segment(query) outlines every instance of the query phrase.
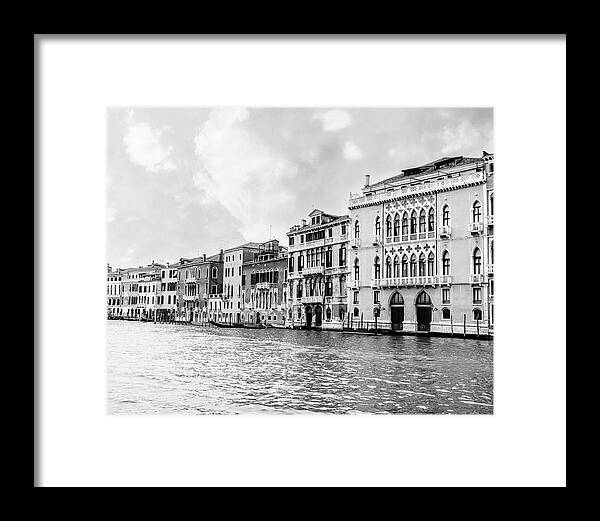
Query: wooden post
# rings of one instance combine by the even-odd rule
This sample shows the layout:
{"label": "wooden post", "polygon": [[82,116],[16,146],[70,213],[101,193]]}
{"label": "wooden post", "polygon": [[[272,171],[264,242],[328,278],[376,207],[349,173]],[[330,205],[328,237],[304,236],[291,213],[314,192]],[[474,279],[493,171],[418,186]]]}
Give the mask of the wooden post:
{"label": "wooden post", "polygon": [[375,315],[375,334],[377,334],[377,315]]}
{"label": "wooden post", "polygon": [[451,325],[451,336],[453,336],[453,322],[452,315],[451,315],[450,319],[451,323],[450,321]]}
{"label": "wooden post", "polygon": [[466,314],[464,314],[463,317],[463,338],[466,338]]}
{"label": "wooden post", "polygon": [[477,329],[477,339],[479,339],[479,319],[478,317],[476,321]]}
{"label": "wooden post", "polygon": [[360,328],[361,329],[363,329],[363,313],[361,313]]}

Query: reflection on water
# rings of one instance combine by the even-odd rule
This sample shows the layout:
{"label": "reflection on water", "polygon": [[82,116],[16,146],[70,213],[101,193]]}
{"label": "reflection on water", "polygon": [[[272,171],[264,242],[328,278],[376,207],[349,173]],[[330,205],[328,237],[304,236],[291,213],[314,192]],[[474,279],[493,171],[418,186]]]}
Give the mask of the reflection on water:
{"label": "reflection on water", "polygon": [[449,338],[370,336],[329,332],[270,329],[264,330],[216,329],[191,326],[120,321],[107,321],[108,408],[110,413],[197,413],[222,414],[264,412],[275,413],[402,413],[489,414],[493,412],[493,351],[492,342]]}

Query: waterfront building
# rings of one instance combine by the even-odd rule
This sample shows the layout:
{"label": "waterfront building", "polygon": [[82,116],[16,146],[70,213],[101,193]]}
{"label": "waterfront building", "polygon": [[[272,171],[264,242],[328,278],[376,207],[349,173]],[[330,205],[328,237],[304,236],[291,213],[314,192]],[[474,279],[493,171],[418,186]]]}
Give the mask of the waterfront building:
{"label": "waterfront building", "polygon": [[348,262],[348,238],[350,219],[347,215],[331,215],[315,208],[308,216],[308,221],[303,219],[300,225],[293,225],[287,234],[289,242],[288,253],[288,321],[292,326],[315,327],[325,329],[341,329],[348,308],[347,285],[349,271]]}
{"label": "waterfront building", "polygon": [[127,268],[123,273],[122,287],[123,295],[123,317],[131,319],[153,319],[156,306],[156,297],[157,285],[160,281],[160,271],[164,266],[153,261],[150,265],[133,268]]}
{"label": "waterfront building", "polygon": [[122,316],[123,310],[122,303],[123,305],[123,278],[124,270],[120,269],[113,270],[109,264],[107,267],[107,315],[111,318],[117,318]]}
{"label": "waterfront building", "polygon": [[256,254],[260,251],[260,243],[253,242],[249,242],[242,245],[228,249],[223,252],[224,257],[223,266],[223,287],[224,307],[223,316],[225,322],[238,323],[242,323],[244,298],[242,288],[242,274],[243,264],[254,259]]}
{"label": "waterfront building", "polygon": [[243,263],[242,270],[243,312],[243,321],[247,323],[255,323],[285,325],[287,313],[287,265],[288,261],[287,248],[280,246],[278,240],[272,240],[261,244],[253,260]]}
{"label": "waterfront building", "polygon": [[372,184],[368,174],[361,194],[350,194],[349,209],[351,222],[349,263],[351,268],[349,293],[352,324],[378,321],[378,327],[414,332],[418,331],[455,334],[486,334],[493,330],[493,240],[494,196],[493,192],[494,156],[484,151],[482,157],[447,156],[433,162],[403,170],[400,174]]}
{"label": "waterfront building", "polygon": [[207,316],[208,320],[218,322],[224,322],[224,311],[225,303],[223,293],[219,293],[209,294],[208,299],[208,305]]}
{"label": "waterfront building", "polygon": [[172,264],[167,263],[160,273],[160,285],[157,291],[157,319],[163,321],[171,321],[175,320],[177,309],[177,287],[179,263]]}
{"label": "waterfront building", "polygon": [[178,273],[177,278],[177,310],[176,317],[177,321],[196,322],[204,322],[208,320],[208,305],[209,295],[221,293],[223,286],[223,251],[218,254],[210,256],[203,255],[195,258],[181,258],[177,266]]}

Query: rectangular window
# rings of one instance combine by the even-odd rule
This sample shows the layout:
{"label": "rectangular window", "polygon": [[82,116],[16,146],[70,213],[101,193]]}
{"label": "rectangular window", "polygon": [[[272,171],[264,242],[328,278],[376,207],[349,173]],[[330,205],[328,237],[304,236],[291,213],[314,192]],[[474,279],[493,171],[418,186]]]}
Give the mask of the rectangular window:
{"label": "rectangular window", "polygon": [[476,304],[481,304],[481,288],[477,287],[476,287],[474,288],[473,289],[473,303]]}
{"label": "rectangular window", "polygon": [[359,292],[357,291],[355,291],[353,295],[353,302],[354,304],[358,304],[359,302]]}
{"label": "rectangular window", "polygon": [[329,228],[328,232],[328,236],[331,237],[333,236],[333,229],[331,228]]}
{"label": "rectangular window", "polygon": [[341,225],[341,235],[346,235],[346,225]]}
{"label": "rectangular window", "polygon": [[294,238],[295,237],[291,236],[289,238],[289,244],[290,246],[294,245]]}
{"label": "rectangular window", "polygon": [[373,293],[373,300],[374,304],[379,304],[380,302],[380,291],[376,290]]}
{"label": "rectangular window", "polygon": [[442,303],[446,304],[450,303],[450,289],[448,288],[443,288],[442,291]]}

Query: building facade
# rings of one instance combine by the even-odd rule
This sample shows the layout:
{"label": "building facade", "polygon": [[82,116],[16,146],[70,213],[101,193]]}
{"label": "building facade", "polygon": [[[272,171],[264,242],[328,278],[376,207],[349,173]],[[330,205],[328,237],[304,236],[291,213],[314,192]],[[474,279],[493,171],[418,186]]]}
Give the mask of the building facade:
{"label": "building facade", "polygon": [[233,323],[242,323],[244,314],[244,296],[242,286],[243,265],[248,262],[253,260],[260,250],[260,243],[253,242],[249,242],[242,245],[228,249],[223,252],[224,259],[223,264],[223,296],[224,300],[223,321]]}
{"label": "building facade", "polygon": [[160,273],[160,285],[157,291],[157,319],[161,321],[174,321],[177,313],[177,288],[179,263],[173,264],[167,263]]}
{"label": "building facade", "polygon": [[221,293],[223,285],[223,252],[209,257],[205,255],[191,259],[181,258],[177,266],[178,273],[177,280],[177,309],[176,320],[188,322],[206,322],[208,318],[208,307],[209,295]]}
{"label": "building facade", "polygon": [[122,289],[123,293],[123,318],[132,319],[153,319],[157,303],[157,288],[160,284],[160,273],[164,266],[153,262],[151,265],[134,268],[128,268],[123,271]]}
{"label": "building facade", "polygon": [[118,318],[122,316],[123,312],[123,280],[124,270],[120,269],[113,270],[109,264],[107,267],[107,314],[109,318]]}
{"label": "building facade", "polygon": [[272,240],[260,245],[254,259],[243,264],[242,269],[242,288],[244,301],[243,306],[243,322],[253,324],[270,324],[285,325],[287,316],[287,265],[288,261],[287,248],[280,246],[278,240]]}
{"label": "building facade", "polygon": [[474,158],[460,156],[448,157],[420,166],[403,170],[401,174],[371,185],[368,175],[361,194],[351,194],[349,201],[350,222],[349,261],[351,275],[349,287],[350,311],[349,323],[372,323],[377,319],[378,327],[414,332],[485,334],[493,330],[493,225],[494,205],[493,184],[494,166],[493,155],[485,152],[482,157]]}
{"label": "building facade", "polygon": [[347,215],[343,216],[334,215],[315,209],[308,216],[308,221],[303,219],[300,225],[292,226],[287,234],[289,243],[288,250],[288,322],[291,327],[300,327],[330,329],[340,329],[345,319],[348,307],[347,285],[349,272],[348,259],[348,237],[350,220]]}

